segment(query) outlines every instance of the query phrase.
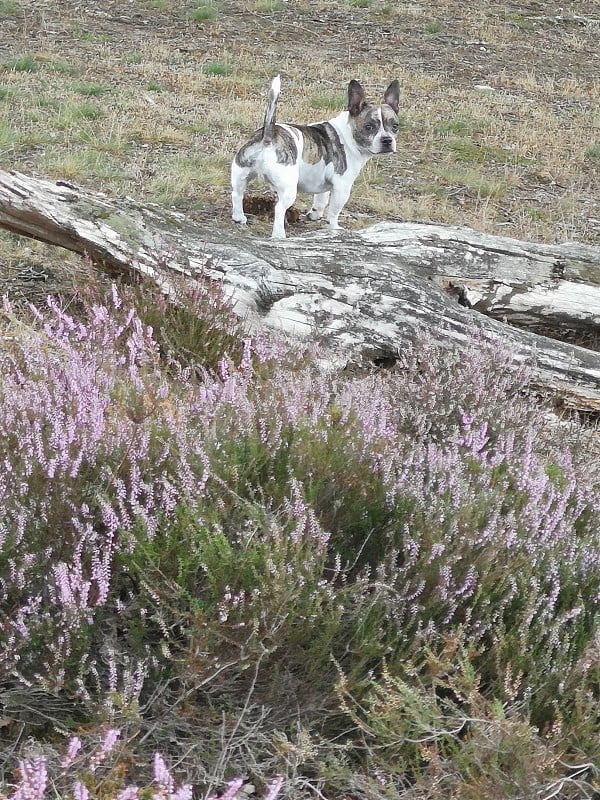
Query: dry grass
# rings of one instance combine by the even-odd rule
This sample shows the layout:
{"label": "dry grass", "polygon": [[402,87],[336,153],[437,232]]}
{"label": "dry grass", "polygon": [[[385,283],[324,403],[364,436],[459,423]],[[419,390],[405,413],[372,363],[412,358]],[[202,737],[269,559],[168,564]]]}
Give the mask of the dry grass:
{"label": "dry grass", "polygon": [[[35,6],[19,1],[0,4],[0,147],[5,167],[74,181],[111,194],[125,194],[178,206],[205,222],[229,225],[228,162],[241,141],[260,124],[269,77],[279,71],[284,77],[280,117],[307,121],[332,116],[343,101],[346,81],[357,76],[375,97],[397,75],[402,87],[401,132],[397,157],[373,164],[356,186],[342,223],[358,227],[381,218],[467,224],[474,228],[528,239],[600,241],[600,88],[596,58],[600,13],[592,0],[570,3],[568,13],[556,2],[518,8],[503,2],[473,8],[453,0],[440,3],[402,4],[372,0],[368,3],[307,0],[303,2],[140,0],[125,5],[111,1],[89,4],[83,25],[81,3],[55,0]],[[9,246],[3,238],[0,253]]]}

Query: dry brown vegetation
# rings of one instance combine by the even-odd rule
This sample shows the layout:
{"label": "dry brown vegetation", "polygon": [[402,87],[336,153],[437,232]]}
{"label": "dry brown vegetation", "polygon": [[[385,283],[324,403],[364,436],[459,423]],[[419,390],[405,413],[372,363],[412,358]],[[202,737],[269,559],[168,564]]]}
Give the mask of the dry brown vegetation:
{"label": "dry brown vegetation", "polygon": [[[346,81],[357,76],[374,96],[396,75],[402,86],[401,133],[397,157],[372,162],[357,182],[343,222],[351,227],[382,219],[447,222],[532,240],[600,240],[600,94],[598,40],[600,32],[600,9],[590,0],[562,5],[557,2],[466,4],[462,2],[386,2],[382,0],[231,1],[144,0],[90,3],[53,0],[42,4],[5,0],[0,3],[0,148],[2,167],[70,180],[113,194],[125,194],[181,208],[201,221],[229,225],[228,164],[237,146],[261,121],[268,78],[282,72],[281,119],[313,120],[332,116],[343,104]],[[57,263],[59,255],[3,237],[1,247],[3,274],[10,276],[23,265]],[[256,219],[251,233],[266,233],[269,222]]]}

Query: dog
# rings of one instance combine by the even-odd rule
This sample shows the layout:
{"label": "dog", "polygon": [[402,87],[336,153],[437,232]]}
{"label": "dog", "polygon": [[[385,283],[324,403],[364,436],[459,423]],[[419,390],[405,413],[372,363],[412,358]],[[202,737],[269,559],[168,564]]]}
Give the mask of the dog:
{"label": "dog", "polygon": [[386,89],[381,106],[368,103],[363,87],[357,80],[351,80],[348,86],[348,108],[331,120],[305,125],[277,124],[275,118],[281,82],[279,74],[271,82],[263,126],[237,153],[231,165],[232,205],[232,220],[245,225],[247,221],[243,208],[243,197],[248,180],[256,177],[264,179],[277,194],[272,238],[278,239],[285,238],[285,212],[294,203],[298,191],[314,194],[312,206],[306,216],[311,220],[321,219],[326,208],[330,229],[339,230],[338,218],[350,195],[353,184],[362,168],[374,155],[395,153],[399,126],[397,117],[399,109],[399,83],[395,79]]}

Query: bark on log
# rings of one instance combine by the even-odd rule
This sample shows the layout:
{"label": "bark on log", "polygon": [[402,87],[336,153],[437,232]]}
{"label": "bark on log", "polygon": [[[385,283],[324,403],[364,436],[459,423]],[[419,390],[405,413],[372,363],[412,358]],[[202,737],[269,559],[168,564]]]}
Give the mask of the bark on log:
{"label": "bark on log", "polygon": [[359,232],[332,234],[325,230],[281,241],[258,238],[237,229],[198,227],[180,213],[88,192],[66,182],[52,182],[0,170],[0,228],[88,255],[108,272],[136,271],[164,283],[173,272],[190,276],[203,274],[223,282],[237,309],[253,327],[269,326],[296,336],[319,336],[332,361],[394,359],[404,346],[425,331],[442,344],[460,345],[477,328],[487,337],[508,341],[518,359],[535,359],[540,384],[564,393],[567,404],[600,411],[600,353],[507,325],[494,317],[559,331],[564,326],[594,331],[600,319],[600,248],[578,244],[543,245],[477,233],[468,229],[433,225],[381,223]]}

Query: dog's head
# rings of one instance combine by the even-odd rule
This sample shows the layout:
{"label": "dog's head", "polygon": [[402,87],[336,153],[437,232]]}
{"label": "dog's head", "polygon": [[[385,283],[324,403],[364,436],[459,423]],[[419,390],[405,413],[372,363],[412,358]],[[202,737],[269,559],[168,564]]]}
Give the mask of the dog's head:
{"label": "dog's head", "polygon": [[351,80],[348,87],[348,101],[349,123],[351,127],[354,140],[361,151],[372,155],[391,153],[396,151],[396,137],[399,127],[397,116],[399,109],[399,84],[396,79],[389,85],[384,94],[382,105],[375,105],[368,102],[363,88],[357,80]]}

